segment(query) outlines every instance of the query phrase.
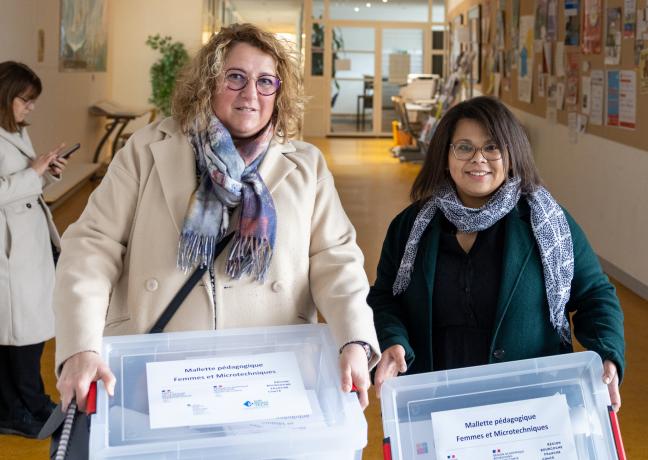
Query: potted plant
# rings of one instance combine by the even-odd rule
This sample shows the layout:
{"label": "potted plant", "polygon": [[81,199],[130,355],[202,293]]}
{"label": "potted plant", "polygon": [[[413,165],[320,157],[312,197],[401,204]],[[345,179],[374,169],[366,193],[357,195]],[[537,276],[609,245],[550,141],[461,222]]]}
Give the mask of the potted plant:
{"label": "potted plant", "polygon": [[184,45],[180,42],[175,41],[169,36],[162,37],[158,34],[147,37],[146,44],[154,50],[159,51],[162,56],[151,67],[150,71],[152,91],[152,94],[149,100],[160,112],[166,116],[171,115],[171,98],[177,77],[179,72],[188,61],[189,57]]}

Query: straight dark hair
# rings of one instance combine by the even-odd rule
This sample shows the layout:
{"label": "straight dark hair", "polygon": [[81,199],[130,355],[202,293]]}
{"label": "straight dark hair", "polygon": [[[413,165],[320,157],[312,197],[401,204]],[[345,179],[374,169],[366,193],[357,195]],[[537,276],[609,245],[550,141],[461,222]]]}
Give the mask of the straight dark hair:
{"label": "straight dark hair", "polygon": [[411,200],[422,204],[433,195],[444,181],[451,180],[448,170],[450,146],[458,122],[463,119],[471,119],[482,125],[496,144],[502,149],[504,166],[511,177],[520,177],[522,193],[530,193],[543,184],[534,162],[528,137],[520,123],[506,106],[498,100],[492,97],[480,96],[460,103],[453,107],[441,118],[431,140],[422,168],[415,180],[410,193]]}
{"label": "straight dark hair", "polygon": [[18,123],[15,119],[13,108],[13,103],[15,98],[20,96],[29,99],[35,99],[41,94],[42,90],[41,80],[27,65],[13,61],[0,62],[0,127],[11,133],[20,131],[20,129],[28,124],[24,122]]}

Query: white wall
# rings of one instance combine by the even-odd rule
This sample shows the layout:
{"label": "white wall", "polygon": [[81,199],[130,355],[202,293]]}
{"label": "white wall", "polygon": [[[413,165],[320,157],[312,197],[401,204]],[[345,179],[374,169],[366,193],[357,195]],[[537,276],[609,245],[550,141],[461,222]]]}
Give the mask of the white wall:
{"label": "white wall", "polygon": [[159,52],[151,49],[145,44],[147,37],[158,33],[163,36],[169,35],[176,41],[181,41],[192,55],[201,47],[202,8],[202,0],[110,0],[110,32],[109,65],[112,69],[111,96],[116,103],[131,107],[142,107],[151,106],[148,102],[151,92],[149,70],[151,66],[160,56]]}
{"label": "white wall", "polygon": [[[93,102],[109,97],[110,66],[107,72],[94,73],[82,72],[58,72],[59,16],[59,1],[25,0],[2,0],[0,19],[0,61],[11,60],[23,62],[32,68],[41,78],[43,85],[43,91],[37,102],[36,109],[29,118],[31,126],[29,130],[36,152],[42,153],[56,146],[61,142],[65,142],[69,145],[81,141],[82,147],[80,152],[72,157],[71,162],[90,161],[102,130],[101,120],[88,115],[88,108]],[[45,34],[45,49],[43,63],[37,63],[37,38],[39,29],[43,29]]]}
{"label": "white wall", "polygon": [[538,166],[548,189],[569,211],[585,231],[595,251],[604,261],[604,269],[644,297],[648,292],[648,202],[648,152],[620,144],[588,134],[579,135],[578,144],[569,144],[567,126],[552,124],[543,118],[512,108],[513,112],[527,128]]}

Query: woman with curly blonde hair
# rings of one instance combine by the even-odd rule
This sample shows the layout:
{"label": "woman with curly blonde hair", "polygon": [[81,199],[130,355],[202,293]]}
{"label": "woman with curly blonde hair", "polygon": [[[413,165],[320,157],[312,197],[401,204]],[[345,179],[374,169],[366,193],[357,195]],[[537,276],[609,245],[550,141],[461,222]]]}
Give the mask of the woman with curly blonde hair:
{"label": "woman with curly blonde hair", "polygon": [[[250,23],[223,28],[198,53],[179,80],[173,100],[173,116],[137,131],[114,159],[104,180],[92,195],[84,214],[64,233],[55,293],[58,387],[65,408],[74,395],[83,409],[90,381],[102,379],[111,394],[116,380],[99,355],[102,335],[146,333],[155,324],[167,304],[197,267],[207,267],[202,288],[192,290],[164,330],[171,331],[293,324],[316,322],[318,309],[330,325],[341,352],[342,388],[348,392],[356,385],[362,406],[367,406],[368,370],[380,358],[371,310],[366,303],[368,284],[353,227],[343,210],[330,173],[320,151],[308,143],[295,140],[302,122],[304,99],[299,59],[287,44]],[[232,235],[220,257],[214,249]]]}

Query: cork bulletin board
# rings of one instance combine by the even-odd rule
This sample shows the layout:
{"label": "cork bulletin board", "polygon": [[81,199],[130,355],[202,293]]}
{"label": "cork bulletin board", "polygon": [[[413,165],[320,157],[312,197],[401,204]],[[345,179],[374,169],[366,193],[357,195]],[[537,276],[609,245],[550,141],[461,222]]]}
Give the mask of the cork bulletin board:
{"label": "cork bulletin board", "polygon": [[[629,0],[465,0],[448,12],[448,22],[462,14],[464,18],[479,4],[482,18],[481,79],[475,86],[482,94],[494,94],[511,106],[543,118],[551,117],[547,111],[550,79],[565,86],[564,107],[555,111],[556,123],[567,125],[569,113],[587,114],[586,133],[648,151],[648,94],[642,94],[642,83],[648,83],[648,63],[639,60],[635,45],[643,43],[648,49],[648,40],[643,41],[635,19],[634,30],[624,30],[625,11],[624,6]],[[608,125],[607,107],[608,85],[607,71],[630,71],[635,71],[634,92],[636,96],[635,128]],[[518,34],[519,28],[512,27],[514,17],[534,16],[534,39],[541,35],[545,39],[535,40],[528,70],[532,76],[531,102],[521,102],[518,92],[518,73],[521,69]],[[593,71],[603,71],[604,80],[602,106],[602,125],[594,125],[584,105],[590,104],[591,92],[583,91],[583,77],[591,78]],[[563,61],[566,76],[556,76],[556,52],[559,42],[565,43]],[[643,18],[648,5],[648,0],[635,0],[637,16]],[[553,7],[555,11],[555,23],[551,24],[551,16],[537,13]],[[565,14],[566,8],[578,6],[578,14],[575,18]],[[514,60],[513,68],[506,62],[508,58]],[[535,21],[535,17],[543,17],[543,21]],[[511,69],[507,76],[505,69]]]}

